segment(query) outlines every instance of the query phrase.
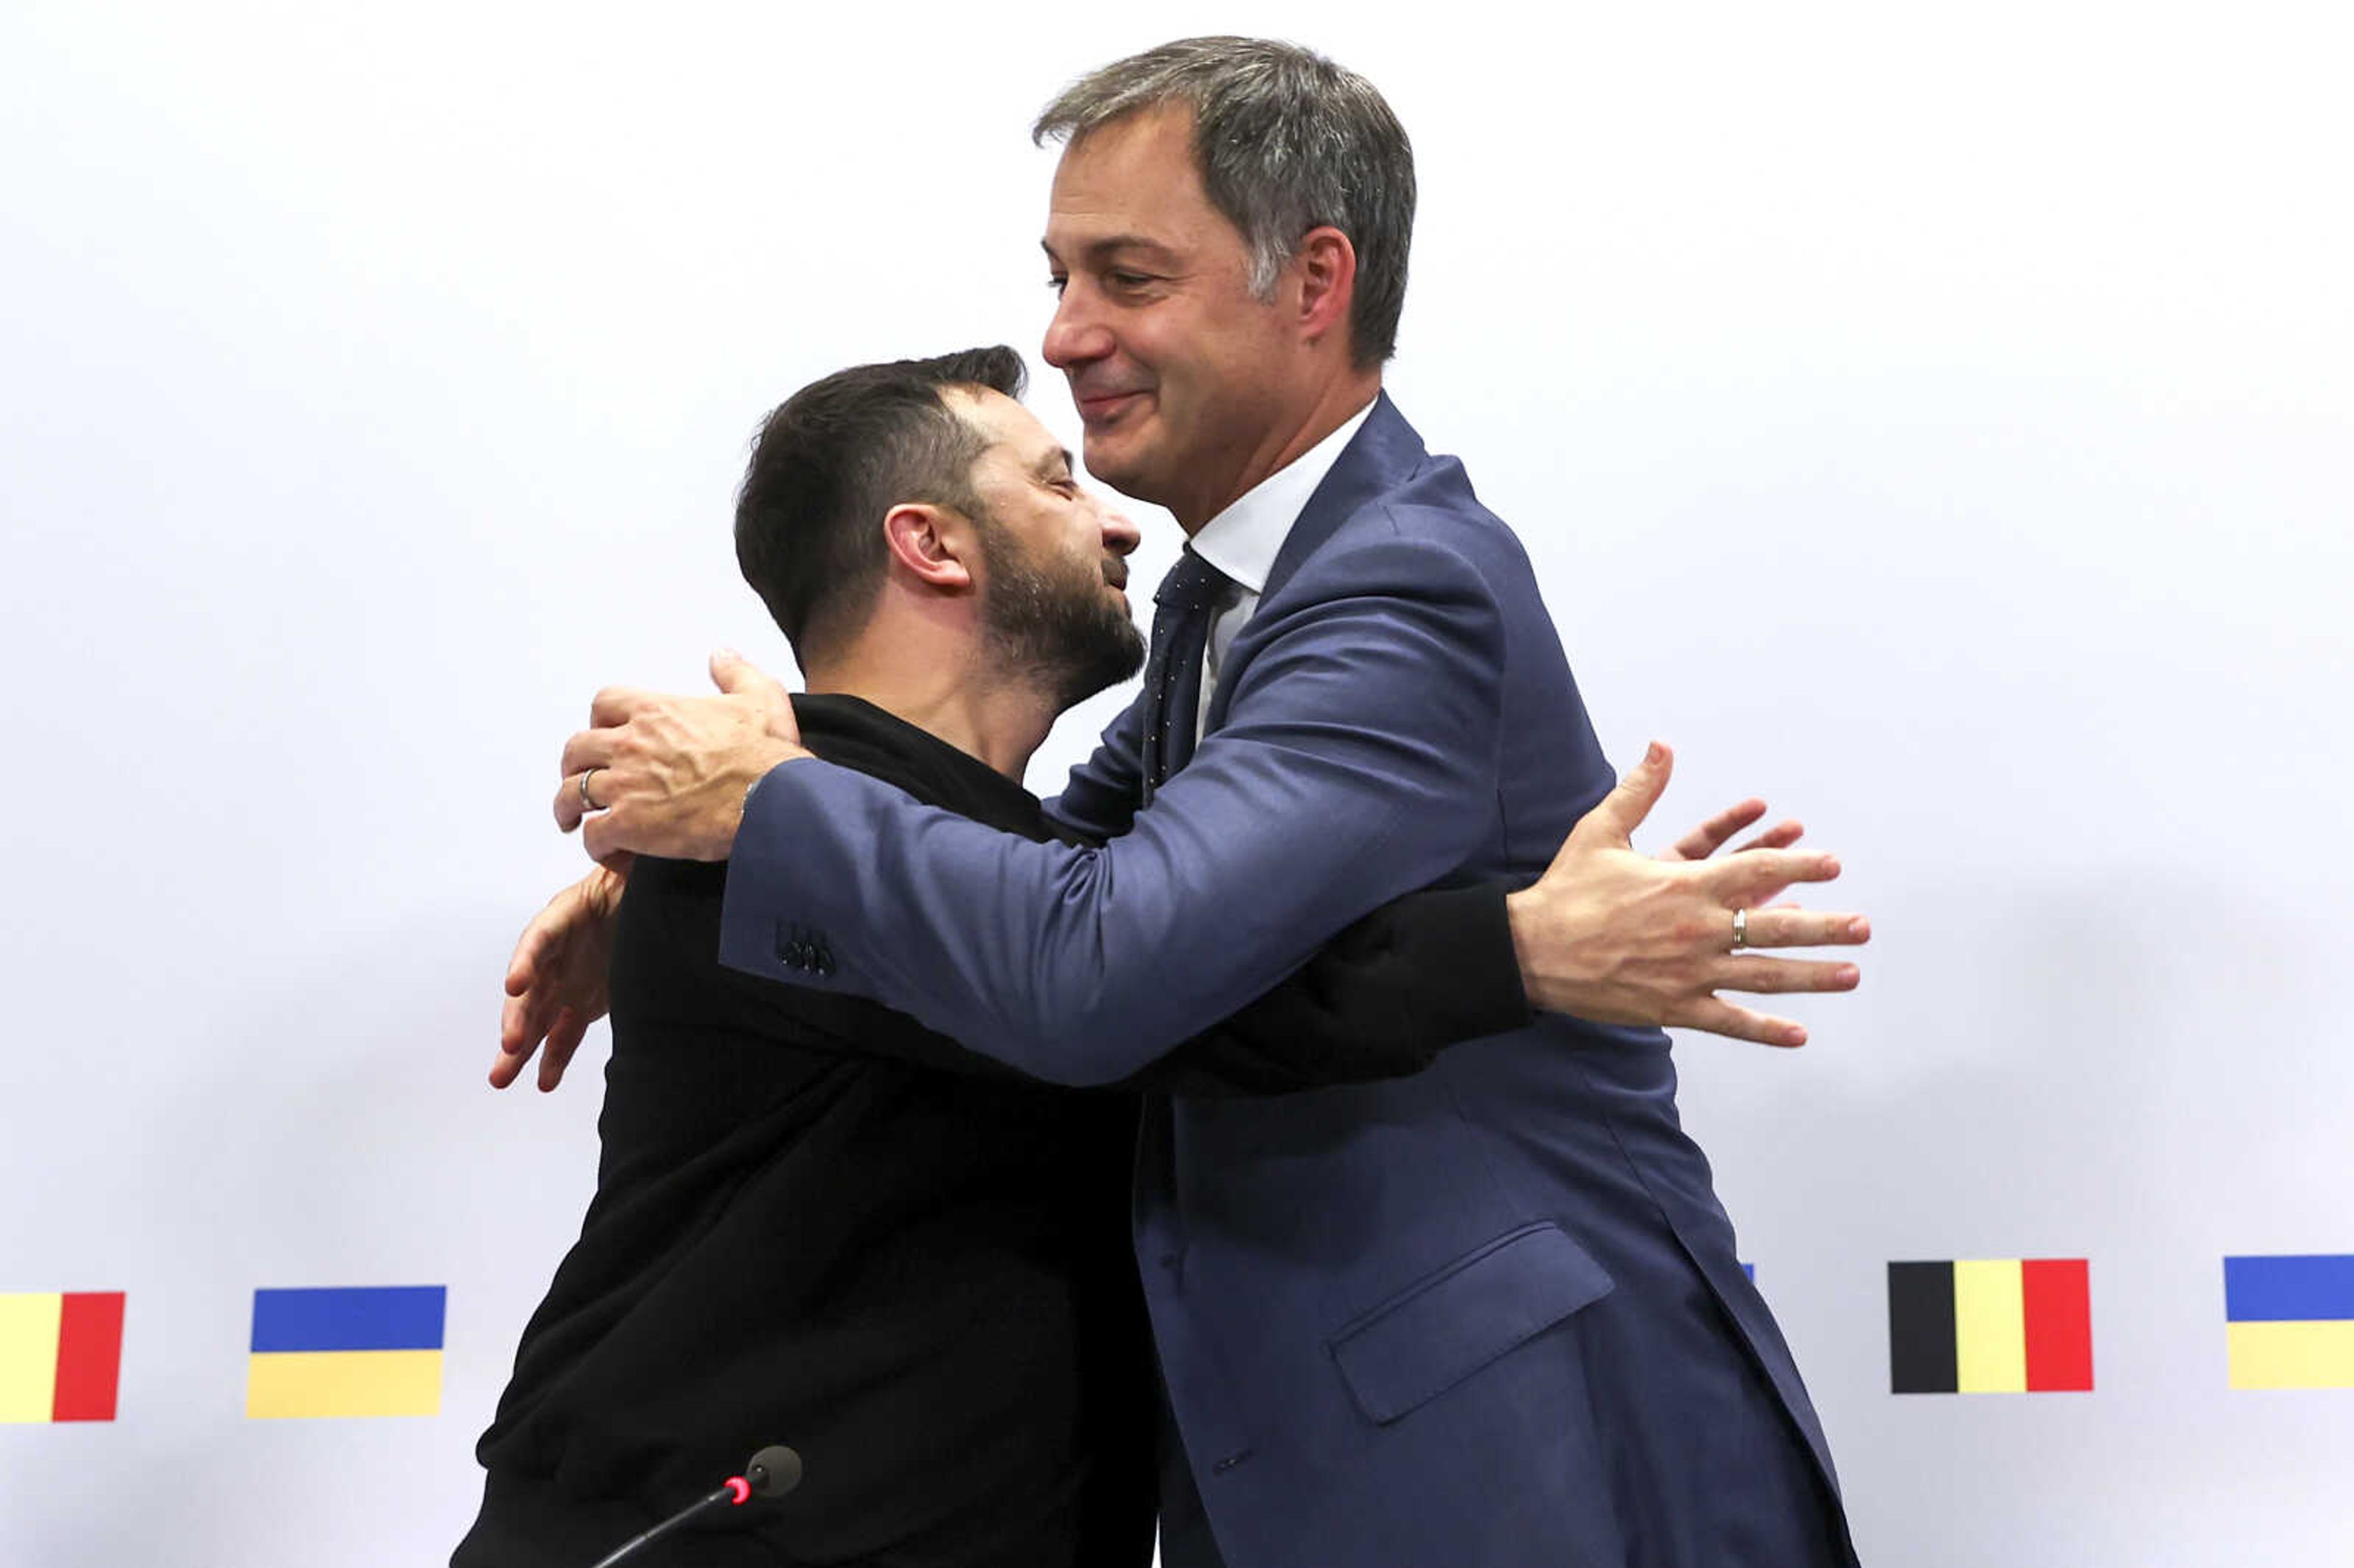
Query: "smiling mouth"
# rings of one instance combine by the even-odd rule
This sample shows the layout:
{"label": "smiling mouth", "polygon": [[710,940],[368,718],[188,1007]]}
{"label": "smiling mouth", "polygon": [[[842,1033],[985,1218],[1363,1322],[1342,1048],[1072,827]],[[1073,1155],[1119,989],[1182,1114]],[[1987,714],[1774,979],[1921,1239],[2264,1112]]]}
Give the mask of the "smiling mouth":
{"label": "smiling mouth", "polygon": [[1115,418],[1129,405],[1146,395],[1142,390],[1097,394],[1075,395],[1075,402],[1083,419],[1093,421],[1107,420]]}

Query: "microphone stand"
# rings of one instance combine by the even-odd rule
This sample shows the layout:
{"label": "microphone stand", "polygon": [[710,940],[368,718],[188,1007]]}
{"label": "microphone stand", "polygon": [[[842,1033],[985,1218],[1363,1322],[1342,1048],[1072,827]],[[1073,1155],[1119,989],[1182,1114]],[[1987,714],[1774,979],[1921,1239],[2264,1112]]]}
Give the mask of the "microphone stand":
{"label": "microphone stand", "polygon": [[642,1547],[717,1508],[741,1506],[751,1498],[751,1488],[743,1477],[731,1477],[722,1487],[631,1540],[595,1564],[593,1568],[612,1568],[632,1555]]}

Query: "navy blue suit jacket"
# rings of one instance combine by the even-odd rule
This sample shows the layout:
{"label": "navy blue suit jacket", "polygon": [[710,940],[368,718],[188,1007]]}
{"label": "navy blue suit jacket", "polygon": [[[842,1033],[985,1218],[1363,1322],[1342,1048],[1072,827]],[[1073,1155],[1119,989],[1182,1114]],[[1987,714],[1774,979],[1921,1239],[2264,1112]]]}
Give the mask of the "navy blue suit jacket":
{"label": "navy blue suit jacket", "polygon": [[[1785,1342],[1741,1266],[1702,1153],[1680,1129],[1667,1038],[1545,1014],[1532,1027],[1455,1048],[1417,1077],[1249,1101],[1159,1098],[1148,1107],[1136,1196],[1136,1240],[1172,1402],[1215,1537],[1232,1568],[1529,1568],[1532,1564],[1807,1564],[1851,1561],[1823,1437]],[[733,856],[722,959],[749,970],[873,996],[1033,1075],[1076,1085],[1114,1081],[1257,997],[1353,919],[1400,895],[1440,882],[1536,877],[1574,823],[1613,784],[1523,550],[1449,458],[1433,458],[1385,395],[1306,507],[1224,664],[1199,751],[1139,812],[1139,709],[1117,720],[1055,808],[1106,847],[1041,845],[989,831],[862,776],[806,760],[779,767],[752,793]],[[795,959],[815,940],[832,960],[822,976]]]}

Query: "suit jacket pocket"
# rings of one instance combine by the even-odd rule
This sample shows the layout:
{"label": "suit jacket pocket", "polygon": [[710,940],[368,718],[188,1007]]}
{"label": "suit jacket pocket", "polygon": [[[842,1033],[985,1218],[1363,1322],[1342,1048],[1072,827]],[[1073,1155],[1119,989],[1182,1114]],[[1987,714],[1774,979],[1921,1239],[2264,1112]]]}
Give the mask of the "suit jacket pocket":
{"label": "suit jacket pocket", "polygon": [[1371,1422],[1386,1425],[1445,1392],[1539,1333],[1611,1291],[1612,1278],[1578,1244],[1552,1222],[1537,1222],[1503,1234],[1437,1270],[1330,1335],[1327,1345],[1359,1411]]}

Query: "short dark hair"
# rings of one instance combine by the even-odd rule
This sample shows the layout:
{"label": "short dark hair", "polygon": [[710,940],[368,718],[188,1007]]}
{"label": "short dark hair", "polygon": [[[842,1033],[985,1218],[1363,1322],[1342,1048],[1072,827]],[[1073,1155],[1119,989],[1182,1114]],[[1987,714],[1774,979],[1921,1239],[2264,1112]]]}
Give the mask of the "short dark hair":
{"label": "short dark hair", "polygon": [[757,436],[736,505],[735,541],[742,576],[763,599],[803,668],[834,654],[864,630],[884,577],[887,550],[879,524],[894,506],[917,503],[943,505],[983,522],[985,510],[972,489],[969,471],[985,449],[985,437],[942,399],[948,388],[988,389],[1018,398],[1027,379],[1023,359],[1012,347],[998,345],[933,357],[855,366],[834,373],[801,389],[769,415]]}
{"label": "short dark hair", "polygon": [[1099,68],[1067,87],[1041,114],[1032,129],[1034,143],[1060,137],[1075,146],[1097,129],[1165,104],[1182,104],[1193,111],[1193,152],[1206,196],[1242,234],[1252,254],[1252,291],[1270,298],[1276,278],[1310,229],[1329,225],[1347,235],[1359,259],[1350,327],[1352,356],[1360,369],[1376,366],[1394,355],[1406,282],[1416,190],[1411,145],[1401,124],[1373,84],[1318,54],[1292,44],[1234,36],[1178,40]]}

